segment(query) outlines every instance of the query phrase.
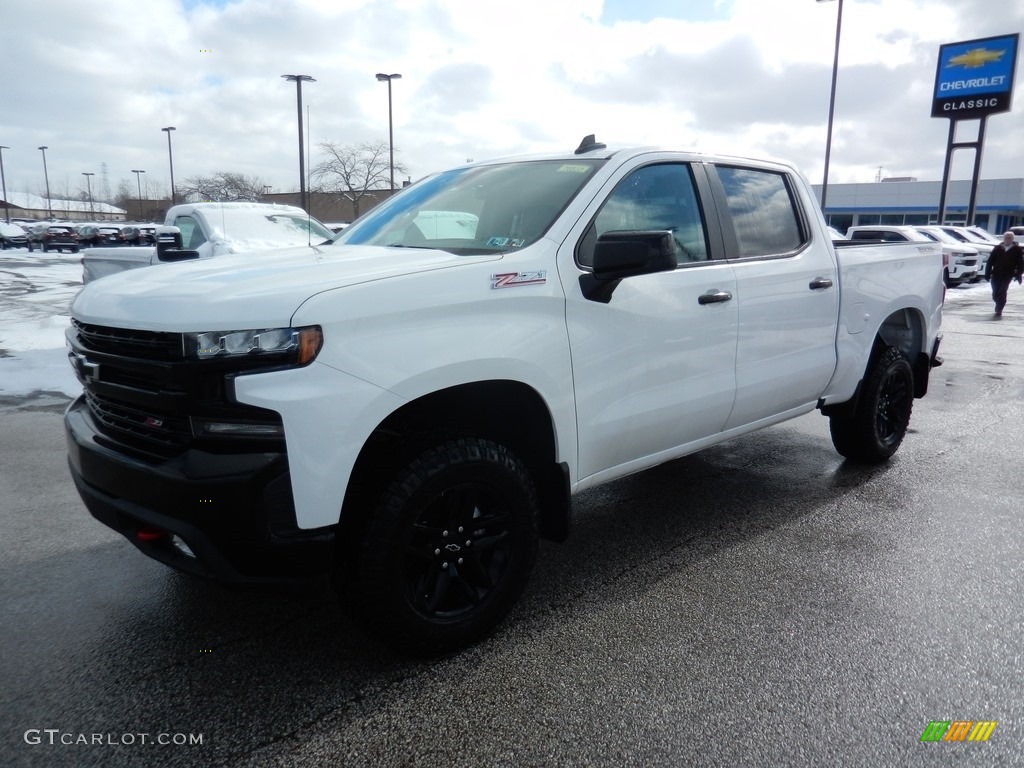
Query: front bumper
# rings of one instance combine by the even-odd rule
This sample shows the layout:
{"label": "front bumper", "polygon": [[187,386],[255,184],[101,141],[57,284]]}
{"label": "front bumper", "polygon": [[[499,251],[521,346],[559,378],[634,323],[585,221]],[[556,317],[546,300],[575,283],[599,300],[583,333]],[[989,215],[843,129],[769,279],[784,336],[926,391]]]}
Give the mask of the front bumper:
{"label": "front bumper", "polygon": [[329,573],[334,563],[334,528],[300,530],[296,524],[287,457],[284,453],[213,453],[191,448],[171,458],[146,457],[117,444],[98,429],[82,396],[66,410],[65,419],[69,467],[77,489],[91,515],[127,538],[146,555],[173,567],[229,583],[277,582],[308,578]]}

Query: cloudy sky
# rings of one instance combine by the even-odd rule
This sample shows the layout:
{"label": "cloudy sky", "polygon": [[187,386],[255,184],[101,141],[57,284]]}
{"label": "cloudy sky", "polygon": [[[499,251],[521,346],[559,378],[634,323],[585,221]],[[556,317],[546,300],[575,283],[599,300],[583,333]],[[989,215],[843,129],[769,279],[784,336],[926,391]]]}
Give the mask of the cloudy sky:
{"label": "cloudy sky", "polygon": [[[298,189],[296,87],[279,76],[286,73],[311,75],[318,81],[304,86],[314,164],[321,140],[349,144],[388,141],[387,84],[375,81],[377,71],[404,75],[393,83],[395,154],[413,179],[468,159],[573,148],[589,132],[608,144],[639,144],[779,157],[795,161],[815,184],[821,181],[838,3],[807,0],[222,0],[0,0],[0,49],[6,74],[0,87],[0,141],[8,190],[39,193],[43,188],[43,144],[53,198],[79,192],[89,171],[97,198],[105,179],[111,193],[138,168],[149,195],[167,195],[169,182],[166,125],[177,127],[172,135],[175,180],[226,170],[258,176],[278,192]],[[1024,30],[1024,0],[845,0],[830,182],[870,182],[878,175],[941,179],[949,123],[929,116],[939,45]],[[1017,93],[1015,111],[990,118],[981,176],[988,178],[1024,177],[1024,95]],[[970,178],[973,154],[959,152],[953,178]]]}

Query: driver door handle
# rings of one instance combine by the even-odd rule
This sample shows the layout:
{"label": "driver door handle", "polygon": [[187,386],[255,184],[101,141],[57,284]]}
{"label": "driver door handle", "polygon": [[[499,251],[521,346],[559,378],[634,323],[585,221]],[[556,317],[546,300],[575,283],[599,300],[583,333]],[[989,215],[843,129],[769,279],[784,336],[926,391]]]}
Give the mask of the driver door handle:
{"label": "driver door handle", "polygon": [[718,290],[719,291],[710,291],[698,297],[698,303],[701,305],[726,302],[732,299],[732,295],[730,292]]}
{"label": "driver door handle", "polygon": [[809,288],[812,290],[817,290],[829,288],[833,286],[833,281],[830,279],[822,277],[817,277],[809,283]]}

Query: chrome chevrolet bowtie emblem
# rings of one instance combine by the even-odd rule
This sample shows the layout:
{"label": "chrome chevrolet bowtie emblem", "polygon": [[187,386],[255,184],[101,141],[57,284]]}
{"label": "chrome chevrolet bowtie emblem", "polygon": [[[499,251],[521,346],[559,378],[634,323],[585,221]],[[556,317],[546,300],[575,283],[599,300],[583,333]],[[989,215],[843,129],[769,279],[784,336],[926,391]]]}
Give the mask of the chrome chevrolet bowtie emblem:
{"label": "chrome chevrolet bowtie emblem", "polygon": [[99,364],[91,362],[83,355],[78,353],[71,353],[72,361],[73,366],[81,378],[86,379],[99,380]]}

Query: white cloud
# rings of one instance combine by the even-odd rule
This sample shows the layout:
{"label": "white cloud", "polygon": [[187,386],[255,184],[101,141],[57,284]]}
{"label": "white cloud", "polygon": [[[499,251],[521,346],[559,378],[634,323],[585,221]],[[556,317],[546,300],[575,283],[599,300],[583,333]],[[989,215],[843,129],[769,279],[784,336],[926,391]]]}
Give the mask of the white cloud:
{"label": "white cloud", "polygon": [[[10,71],[23,74],[6,82],[0,126],[8,188],[35,193],[43,182],[39,145],[46,144],[51,188],[75,190],[106,161],[112,189],[135,168],[145,169],[148,184],[168,188],[165,126],[172,125],[176,179],[226,169],[259,176],[278,190],[297,188],[295,87],[279,77],[285,73],[311,74],[317,81],[302,88],[312,142],[330,140],[353,144],[387,139],[387,88],[373,78],[378,71],[403,73],[392,85],[396,150],[413,177],[468,159],[575,146],[585,132],[614,143],[662,144],[787,157],[815,180],[821,175],[837,4],[804,0],[708,0],[691,4],[643,0],[605,5],[599,0],[528,0],[482,3],[477,0],[242,0],[182,5],[174,0],[42,0],[6,8],[0,39]],[[880,165],[894,174],[940,178],[948,123],[928,116],[939,44],[1014,32],[1024,26],[1024,4],[1002,4],[998,12],[983,0],[845,0],[831,178],[835,181],[870,181]],[[990,119],[983,168],[986,177],[1024,176],[1024,145],[1014,139],[1016,113]],[[971,158],[954,165],[954,175],[969,177]],[[52,19],[75,34],[53,36]]]}

